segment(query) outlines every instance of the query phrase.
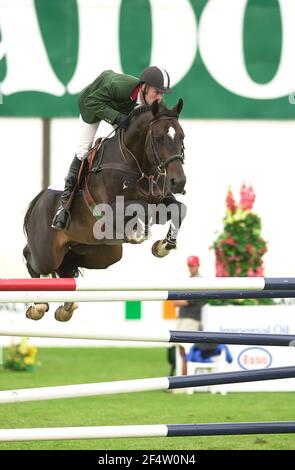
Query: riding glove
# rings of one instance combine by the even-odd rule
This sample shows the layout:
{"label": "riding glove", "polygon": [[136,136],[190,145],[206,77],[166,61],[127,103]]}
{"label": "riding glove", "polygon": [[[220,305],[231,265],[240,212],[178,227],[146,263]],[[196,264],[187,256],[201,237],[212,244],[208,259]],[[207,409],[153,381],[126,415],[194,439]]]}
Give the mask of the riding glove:
{"label": "riding glove", "polygon": [[114,123],[120,128],[125,128],[125,130],[128,126],[128,116],[126,114],[120,113],[119,113],[115,119]]}

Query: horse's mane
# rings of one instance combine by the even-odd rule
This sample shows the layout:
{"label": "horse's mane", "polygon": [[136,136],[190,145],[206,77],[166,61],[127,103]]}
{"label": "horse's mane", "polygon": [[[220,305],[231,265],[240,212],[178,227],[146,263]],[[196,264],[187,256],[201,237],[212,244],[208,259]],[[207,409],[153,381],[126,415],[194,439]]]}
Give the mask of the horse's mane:
{"label": "horse's mane", "polygon": [[[158,119],[160,117],[165,116],[173,118],[177,118],[178,117],[178,113],[172,109],[168,109],[163,103],[160,103],[158,112],[154,118],[154,119]],[[141,116],[141,115],[146,113],[151,110],[151,106],[149,105],[142,105],[133,109],[129,116],[130,116],[130,120],[137,117]]]}
{"label": "horse's mane", "polygon": [[[136,107],[130,112],[128,116],[127,121],[128,122],[127,127],[132,123],[139,117],[148,112],[152,110],[150,105],[141,105]],[[176,111],[172,109],[168,109],[166,105],[161,102],[159,105],[159,109],[156,115],[152,117],[153,118],[149,121],[151,122],[155,121],[161,117],[166,117],[177,118],[180,116],[179,115]],[[118,139],[120,134],[120,132],[116,132],[115,135],[107,139],[109,141],[113,141]]]}
{"label": "horse's mane", "polygon": [[133,117],[137,117],[149,111],[150,111],[151,108],[150,105],[140,105],[133,109],[130,114],[132,118]]}

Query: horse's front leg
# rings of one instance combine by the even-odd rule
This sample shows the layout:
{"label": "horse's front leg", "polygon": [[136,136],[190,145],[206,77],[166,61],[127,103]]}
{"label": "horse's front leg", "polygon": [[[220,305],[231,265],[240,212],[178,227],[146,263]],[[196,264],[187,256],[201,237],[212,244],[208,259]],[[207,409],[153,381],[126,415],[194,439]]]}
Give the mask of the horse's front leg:
{"label": "horse's front leg", "polygon": [[182,203],[178,201],[172,196],[164,199],[162,203],[166,206],[167,216],[167,220],[171,220],[170,226],[165,238],[154,243],[152,247],[152,254],[157,257],[160,258],[167,256],[171,250],[176,249],[177,245],[177,238],[182,222],[186,215],[186,206]]}
{"label": "horse's front leg", "polygon": [[125,242],[135,244],[139,244],[147,240],[150,236],[150,223],[149,206],[147,202],[141,200],[139,201],[128,201],[125,205],[124,209],[125,211],[125,221],[124,228]]}

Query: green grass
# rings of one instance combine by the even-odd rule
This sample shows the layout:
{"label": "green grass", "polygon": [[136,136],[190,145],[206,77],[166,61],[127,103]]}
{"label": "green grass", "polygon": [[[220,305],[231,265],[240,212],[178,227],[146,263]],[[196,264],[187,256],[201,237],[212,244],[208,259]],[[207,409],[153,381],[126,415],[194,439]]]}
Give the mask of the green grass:
{"label": "green grass", "polygon": [[[295,420],[295,393],[233,393],[225,396],[197,393],[191,395],[164,392],[146,392],[107,396],[64,399],[0,405],[0,428],[53,427],[142,424],[170,424],[220,422]],[[166,349],[156,348],[67,348],[47,349],[39,349],[38,358],[42,363],[42,367],[34,373],[17,372],[0,370],[0,390],[9,389],[115,380],[167,376],[169,368],[166,359]],[[121,450],[142,449],[146,450],[177,449],[258,449],[295,449],[294,435],[279,435],[155,438],[24,442],[0,443],[0,450],[9,449],[94,449]]]}

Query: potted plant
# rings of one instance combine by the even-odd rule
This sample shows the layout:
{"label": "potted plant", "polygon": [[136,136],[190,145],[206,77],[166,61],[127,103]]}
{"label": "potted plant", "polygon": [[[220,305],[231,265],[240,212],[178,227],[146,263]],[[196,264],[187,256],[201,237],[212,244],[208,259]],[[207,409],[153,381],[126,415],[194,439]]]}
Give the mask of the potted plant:
{"label": "potted plant", "polygon": [[[255,196],[252,186],[248,187],[244,184],[241,188],[239,204],[235,200],[232,192],[229,188],[226,199],[226,212],[223,222],[223,229],[217,236],[211,247],[215,252],[216,276],[226,277],[231,276],[264,276],[264,268],[263,257],[267,250],[267,244],[261,234],[261,219],[253,210]],[[238,333],[294,334],[295,329],[294,314],[294,305],[282,305],[282,301],[270,299],[241,299],[233,300],[223,299],[208,301],[202,312],[202,324],[205,331],[227,332]],[[233,360],[226,370],[239,370],[286,366],[294,363],[294,352],[286,348],[264,347],[252,345],[242,346],[244,345],[229,345]],[[233,384],[227,386],[228,391],[271,391],[294,390],[294,383],[272,380],[274,381]]]}
{"label": "potted plant", "polygon": [[[231,189],[229,188],[226,198],[226,214],[223,220],[224,227],[215,240],[210,248],[215,250],[215,256],[216,276],[221,277],[225,277],[229,276],[233,277],[240,276],[247,277],[264,275],[263,257],[267,250],[267,244],[261,235],[261,218],[252,210],[255,200],[255,194],[252,187],[243,184],[240,191],[240,202],[236,203]],[[227,304],[240,305],[257,305],[262,304],[266,305],[274,303],[272,299],[239,299],[235,300],[215,300],[209,303],[213,305],[223,305]]]}

